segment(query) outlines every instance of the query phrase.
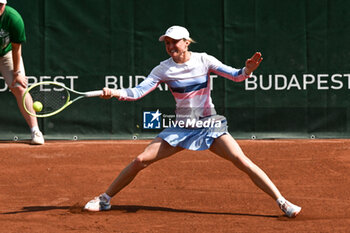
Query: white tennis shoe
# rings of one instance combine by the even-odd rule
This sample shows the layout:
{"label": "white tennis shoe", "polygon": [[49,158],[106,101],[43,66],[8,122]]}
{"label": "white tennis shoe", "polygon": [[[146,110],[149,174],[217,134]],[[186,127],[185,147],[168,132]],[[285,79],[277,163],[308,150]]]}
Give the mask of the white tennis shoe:
{"label": "white tennis shoe", "polygon": [[45,141],[42,133],[40,132],[42,131],[36,130],[33,133],[32,131],[31,139],[32,137],[31,144],[34,145],[43,145]]}
{"label": "white tennis shoe", "polygon": [[290,218],[296,217],[300,212],[302,208],[296,205],[295,205],[288,201],[283,198],[284,199],[278,200],[277,201],[277,202],[281,210]]}
{"label": "white tennis shoe", "polygon": [[85,210],[92,211],[103,211],[110,210],[111,208],[110,202],[104,197],[101,195],[97,197],[96,197],[92,200],[87,203],[84,208]]}

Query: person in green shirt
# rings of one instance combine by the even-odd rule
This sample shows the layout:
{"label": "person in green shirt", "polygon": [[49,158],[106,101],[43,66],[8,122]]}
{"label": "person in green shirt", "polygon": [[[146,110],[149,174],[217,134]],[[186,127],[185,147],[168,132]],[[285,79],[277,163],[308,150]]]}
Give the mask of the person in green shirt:
{"label": "person in green shirt", "polygon": [[[22,17],[16,10],[9,6],[7,6],[7,0],[0,0],[0,72],[4,78],[6,83],[16,99],[21,112],[32,132],[32,139],[31,144],[41,145],[44,144],[44,138],[38,126],[37,118],[26,113],[22,104],[22,97],[27,87],[28,83],[24,68],[21,49],[23,47],[20,45],[26,41],[24,23]],[[32,106],[33,99],[29,96],[25,101],[27,102],[27,106]]]}

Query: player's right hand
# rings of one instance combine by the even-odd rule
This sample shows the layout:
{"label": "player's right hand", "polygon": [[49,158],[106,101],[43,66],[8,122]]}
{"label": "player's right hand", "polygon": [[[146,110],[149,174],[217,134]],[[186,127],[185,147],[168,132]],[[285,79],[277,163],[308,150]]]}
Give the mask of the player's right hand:
{"label": "player's right hand", "polygon": [[113,97],[117,97],[117,98],[119,97],[119,93],[118,90],[110,89],[106,87],[104,88],[103,89],[103,93],[100,97],[104,99],[109,99]]}
{"label": "player's right hand", "polygon": [[112,90],[106,87],[101,91],[103,91],[102,95],[100,97],[104,99],[109,99],[113,97],[113,95]]}

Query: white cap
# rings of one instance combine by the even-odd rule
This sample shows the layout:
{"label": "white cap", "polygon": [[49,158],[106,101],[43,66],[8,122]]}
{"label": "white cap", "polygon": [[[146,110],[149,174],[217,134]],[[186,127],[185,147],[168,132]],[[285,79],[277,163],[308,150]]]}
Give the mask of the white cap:
{"label": "white cap", "polygon": [[7,0],[0,0],[0,3],[6,4],[7,2]]}
{"label": "white cap", "polygon": [[190,39],[190,36],[188,30],[186,28],[179,26],[173,26],[169,28],[168,28],[165,34],[159,37],[159,41],[164,41],[164,39],[166,36],[176,40],[185,39]]}

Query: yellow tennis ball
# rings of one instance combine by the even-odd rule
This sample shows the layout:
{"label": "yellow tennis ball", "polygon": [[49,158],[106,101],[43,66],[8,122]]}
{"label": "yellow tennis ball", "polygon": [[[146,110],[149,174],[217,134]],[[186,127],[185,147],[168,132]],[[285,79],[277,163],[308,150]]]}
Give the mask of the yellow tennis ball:
{"label": "yellow tennis ball", "polygon": [[33,104],[33,109],[37,112],[38,112],[42,111],[43,107],[42,103],[38,101],[35,101]]}

